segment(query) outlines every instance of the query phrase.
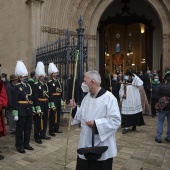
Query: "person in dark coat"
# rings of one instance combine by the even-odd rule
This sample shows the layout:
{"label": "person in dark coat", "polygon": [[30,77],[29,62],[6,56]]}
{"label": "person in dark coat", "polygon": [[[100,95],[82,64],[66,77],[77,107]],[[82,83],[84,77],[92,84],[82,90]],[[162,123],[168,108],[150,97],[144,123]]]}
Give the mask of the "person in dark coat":
{"label": "person in dark coat", "polygon": [[112,81],[111,79],[112,90],[112,94],[116,97],[118,102],[120,102],[119,95],[120,86],[121,86],[120,82],[119,82],[116,74],[114,74],[113,77]]}
{"label": "person in dark coat", "polygon": [[10,132],[11,134],[15,134],[15,124],[14,117],[12,113],[12,104],[13,102],[12,97],[14,89],[15,84],[18,82],[18,78],[19,77],[15,76],[15,74],[11,74],[10,77],[10,82],[6,85],[6,89],[8,97],[8,107],[6,109],[6,116],[9,122],[9,126]]}
{"label": "person in dark coat", "polygon": [[[168,104],[165,108],[164,107],[162,111],[158,112],[158,119],[157,130],[157,134],[155,140],[158,143],[162,143],[162,138],[164,122],[164,121],[167,116],[167,131],[165,139],[165,142],[166,140],[169,144],[170,142],[170,100]],[[158,92],[157,94],[159,97],[160,98],[164,96],[166,96],[170,98],[170,71],[169,71],[165,74],[164,81],[165,79],[165,83],[161,84],[157,92]]]}
{"label": "person in dark coat", "polygon": [[144,74],[143,79],[144,80],[142,80],[144,84],[143,83],[144,88],[148,101],[149,105],[151,101],[151,91],[150,87],[151,87],[152,76],[150,70],[147,70],[146,74]]}
{"label": "person in dark coat", "polygon": [[48,104],[48,97],[49,99],[48,91],[48,87],[44,80],[45,76],[45,72],[44,65],[42,62],[38,62],[36,68],[35,73],[36,71],[36,76],[38,79],[39,80],[35,83],[33,92],[34,105],[36,109],[36,113],[34,116],[34,136],[35,142],[39,143],[37,144],[42,144],[41,138],[42,139],[48,140],[51,139],[50,137],[46,136],[47,127],[48,117],[48,109],[49,111]]}
{"label": "person in dark coat", "polygon": [[64,133],[60,130],[59,129],[60,121],[61,107],[62,91],[62,87],[60,81],[57,76],[58,74],[58,70],[54,63],[50,63],[48,69],[48,73],[51,77],[51,80],[47,83],[49,91],[49,99],[50,107],[49,124],[49,135],[51,136],[55,136],[55,133]]}
{"label": "person in dark coat", "polygon": [[13,95],[13,108],[12,112],[14,116],[14,120],[16,121],[16,141],[15,139],[16,144],[16,148],[18,152],[22,153],[26,153],[25,150],[25,149],[30,150],[34,150],[30,145],[30,139],[32,124],[32,91],[31,86],[27,83],[28,81],[28,72],[23,62],[22,61],[18,61],[16,65],[15,71],[15,75],[19,77],[19,83],[16,84],[14,88]]}
{"label": "person in dark coat", "polygon": [[160,87],[160,83],[159,78],[158,76],[155,76],[151,83],[151,88],[150,86],[151,92],[151,112],[153,119],[156,115],[156,112],[155,105],[158,101],[158,99],[159,99],[157,95],[159,87]]}

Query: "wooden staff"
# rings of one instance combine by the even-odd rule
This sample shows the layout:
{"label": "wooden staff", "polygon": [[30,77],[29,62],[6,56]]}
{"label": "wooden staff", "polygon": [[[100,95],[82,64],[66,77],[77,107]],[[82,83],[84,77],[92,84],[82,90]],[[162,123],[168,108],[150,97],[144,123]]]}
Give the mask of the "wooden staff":
{"label": "wooden staff", "polygon": [[[66,163],[67,159],[68,145],[70,133],[70,128],[71,120],[72,112],[73,108],[71,106],[70,108],[69,121],[68,128],[67,139],[66,143],[65,158],[64,166],[64,170],[66,170]],[[76,62],[74,70],[74,77],[73,82],[72,95],[72,99],[74,99],[74,94],[75,86],[75,82],[77,75],[77,66],[78,62],[79,50],[76,50],[75,52]]]}

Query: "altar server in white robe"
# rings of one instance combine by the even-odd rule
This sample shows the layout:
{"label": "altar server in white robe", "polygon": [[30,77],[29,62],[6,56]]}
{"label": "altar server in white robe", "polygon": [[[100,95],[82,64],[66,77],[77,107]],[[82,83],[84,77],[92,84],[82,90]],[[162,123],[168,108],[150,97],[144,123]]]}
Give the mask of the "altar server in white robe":
{"label": "altar server in white robe", "polygon": [[84,148],[92,146],[92,127],[95,127],[94,146],[108,146],[108,150],[103,153],[100,159],[92,161],[87,159],[82,155],[78,154],[76,169],[77,170],[112,170],[113,157],[115,157],[117,153],[117,149],[116,144],[115,135],[121,123],[121,118],[117,100],[112,93],[100,87],[101,81],[101,77],[96,70],[92,70],[85,73],[84,77],[84,81],[81,87],[83,91],[88,93],[84,98],[82,102],[80,107],[77,107],[74,99],[70,100],[70,106],[74,108],[73,111],[73,117],[72,124],[76,124],[81,123],[81,127],[82,129],[80,134],[80,138],[78,148]]}
{"label": "altar server in white robe", "polygon": [[122,126],[124,129],[122,133],[122,134],[126,134],[128,131],[128,127],[132,126],[132,131],[136,131],[136,126],[140,126],[144,125],[144,122],[142,112],[142,107],[140,94],[139,89],[139,87],[143,85],[143,81],[137,76],[131,72],[129,71],[127,71],[124,77],[124,81],[121,85],[121,87],[119,92],[121,104],[122,123]]}

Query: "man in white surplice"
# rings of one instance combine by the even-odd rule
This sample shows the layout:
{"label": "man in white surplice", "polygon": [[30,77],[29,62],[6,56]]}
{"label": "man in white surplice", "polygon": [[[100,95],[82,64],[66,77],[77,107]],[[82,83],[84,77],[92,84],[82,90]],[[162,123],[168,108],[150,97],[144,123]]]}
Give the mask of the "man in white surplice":
{"label": "man in white surplice", "polygon": [[90,161],[85,159],[84,155],[78,155],[77,162],[76,170],[95,170],[93,169],[102,170],[112,170],[112,165],[113,157],[115,157],[117,153],[117,149],[116,145],[115,134],[121,123],[121,118],[117,100],[113,95],[113,94],[107,91],[100,87],[101,82],[101,78],[99,74],[96,70],[92,70],[85,73],[84,77],[84,81],[81,87],[83,91],[88,93],[84,98],[82,102],[80,107],[76,107],[75,101],[70,99],[70,106],[74,108],[73,111],[74,115],[73,116],[72,125],[77,124],[81,122],[81,126],[82,130],[81,131],[79,143],[78,148],[84,148],[92,146],[92,127],[95,127],[96,132],[94,142],[94,146],[108,146],[108,150],[102,154],[101,158],[96,161]]}
{"label": "man in white surplice", "polygon": [[136,131],[136,126],[140,126],[144,125],[144,122],[142,112],[142,108],[141,99],[139,91],[139,87],[143,85],[143,81],[137,76],[131,72],[129,71],[127,71],[124,77],[124,81],[121,85],[120,91],[119,92],[121,104],[122,123],[122,126],[124,129],[122,133],[122,134],[126,134],[128,131],[128,127],[131,126],[132,126],[132,131]]}

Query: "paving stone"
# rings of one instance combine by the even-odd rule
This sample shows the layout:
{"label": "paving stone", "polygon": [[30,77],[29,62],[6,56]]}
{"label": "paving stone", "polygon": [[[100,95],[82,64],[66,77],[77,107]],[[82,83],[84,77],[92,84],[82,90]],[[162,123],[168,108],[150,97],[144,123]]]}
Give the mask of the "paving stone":
{"label": "paving stone", "polygon": [[[119,129],[116,135],[117,143],[117,147],[118,153],[113,162],[113,170],[118,170],[169,170],[170,164],[170,144],[163,140],[163,143],[159,144],[154,141],[156,134],[157,119],[152,119],[149,115],[144,117],[146,125],[141,127],[137,127],[137,132],[130,131],[126,134],[122,136],[122,128]],[[0,139],[0,148],[1,154],[5,156],[5,159],[0,161],[0,170],[13,170],[17,169],[22,170],[63,170],[64,162],[65,158],[65,154],[67,135],[67,127],[61,127],[64,132],[63,134],[56,134],[56,137],[52,137],[51,140],[43,140],[43,144],[40,145],[35,142],[33,136],[33,131],[32,133],[30,145],[34,148],[34,151],[30,151],[26,150],[26,154],[21,154],[17,152],[14,143],[15,143],[15,139],[13,135],[8,135]],[[68,148],[67,163],[66,170],[75,170],[77,155],[77,148],[79,139],[79,135],[81,130],[78,126],[72,126],[70,132],[70,136]],[[165,124],[164,133],[162,139],[166,136],[166,129],[167,124]]]}

